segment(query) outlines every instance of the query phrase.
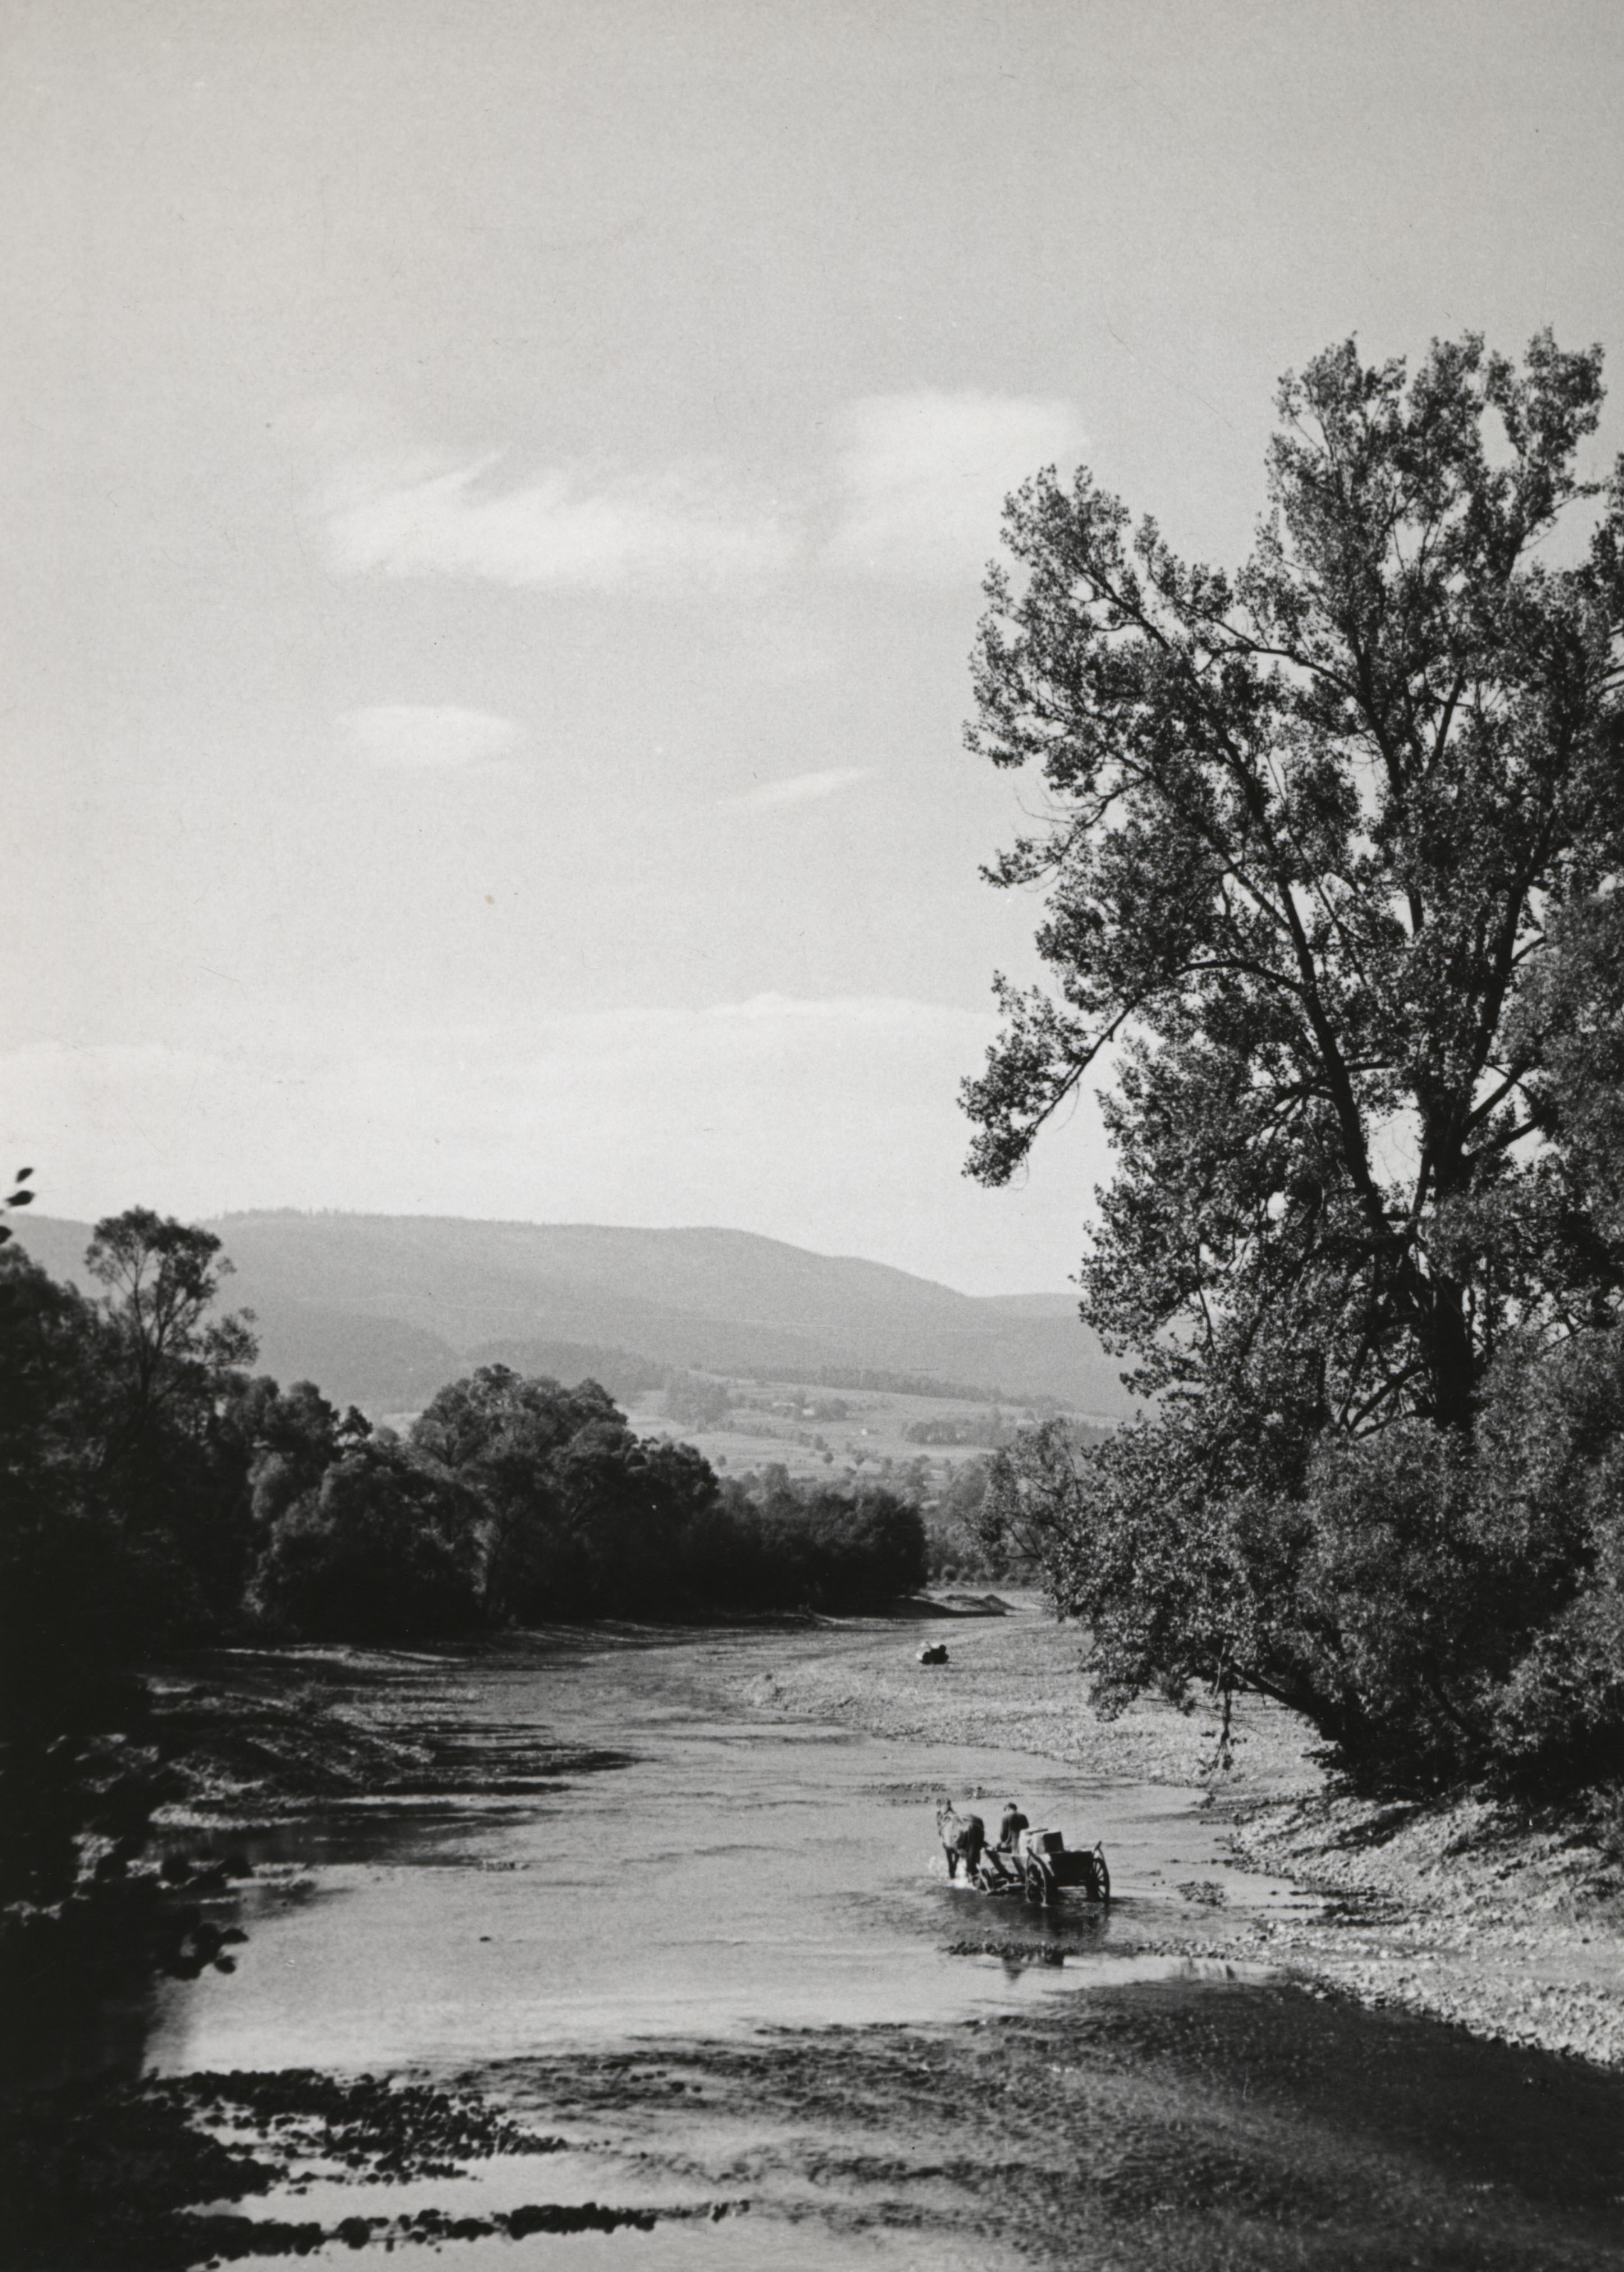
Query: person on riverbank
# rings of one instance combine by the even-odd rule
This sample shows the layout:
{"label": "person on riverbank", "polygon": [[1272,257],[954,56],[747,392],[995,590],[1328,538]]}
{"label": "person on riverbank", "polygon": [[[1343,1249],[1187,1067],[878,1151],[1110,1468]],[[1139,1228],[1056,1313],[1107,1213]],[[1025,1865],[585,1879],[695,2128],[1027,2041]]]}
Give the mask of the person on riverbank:
{"label": "person on riverbank", "polygon": [[1017,1854],[1019,1837],[1029,1827],[1028,1818],[1017,1807],[1014,1800],[1007,1801],[1001,1819],[997,1850],[1001,1853]]}

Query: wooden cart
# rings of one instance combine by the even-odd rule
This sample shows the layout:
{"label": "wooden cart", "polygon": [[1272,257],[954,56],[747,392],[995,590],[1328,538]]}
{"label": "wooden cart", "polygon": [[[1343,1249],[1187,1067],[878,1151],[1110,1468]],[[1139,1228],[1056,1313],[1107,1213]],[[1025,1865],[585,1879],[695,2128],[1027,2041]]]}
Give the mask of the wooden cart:
{"label": "wooden cart", "polygon": [[1064,1890],[1080,1890],[1087,1900],[1105,1903],[1111,1898],[1111,1878],[1102,1843],[1087,1850],[1068,1849],[1061,1834],[1048,1829],[1022,1832],[1013,1850],[999,1846],[983,1846],[970,1879],[981,1892],[993,1895],[1020,1893],[1027,1901],[1047,1908]]}
{"label": "wooden cart", "polygon": [[1067,1849],[1061,1832],[1030,1828],[1020,1835],[1017,1857],[1026,1901],[1047,1907],[1066,1889],[1080,1889],[1087,1900],[1104,1903],[1110,1900],[1110,1875],[1102,1843],[1087,1850]]}

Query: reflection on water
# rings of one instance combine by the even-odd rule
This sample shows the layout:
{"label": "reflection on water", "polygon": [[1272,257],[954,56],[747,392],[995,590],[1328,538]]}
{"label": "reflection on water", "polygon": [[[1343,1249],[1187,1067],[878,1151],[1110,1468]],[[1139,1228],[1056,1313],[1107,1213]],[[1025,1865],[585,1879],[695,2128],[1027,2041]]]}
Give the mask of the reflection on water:
{"label": "reflection on water", "polygon": [[54,1978],[48,2004],[44,1996],[31,1997],[22,2009],[8,2012],[1,2087],[28,2091],[108,2072],[125,2077],[137,2076],[150,2061],[150,2047],[160,2025],[158,1991],[154,1988],[133,1989],[112,1998],[88,1995],[63,1999]]}
{"label": "reflection on water", "polygon": [[[1096,1787],[1033,1757],[778,1723],[722,1700],[785,1649],[851,1646],[838,1631],[788,1642],[756,1634],[451,1664],[433,1706],[454,1741],[497,1762],[482,1789],[326,1805],[257,1840],[240,1972],[159,1991],[145,2057],[163,2070],[301,2066],[472,2072],[579,2143],[548,2170],[548,2198],[676,2201],[749,2194],[753,2214],[711,2226],[678,2220],[645,2232],[475,2240],[451,2249],[458,2267],[643,2268],[643,2272],[943,2272],[987,2259],[971,2228],[995,2198],[1042,2263],[1140,2268],[1519,2268],[1623,2264],[1624,2086],[1564,2063],[1473,2044],[1453,2030],[1318,2002],[1263,1974],[1158,1951],[1216,1905],[1287,1906],[1291,1887],[1231,1870],[1190,1794],[1154,1787]],[[1119,1897],[1106,1912],[1076,1897],[1047,1911],[947,1883],[932,1819],[942,1787],[993,1816],[1008,1796],[1081,1844],[1104,1839]],[[469,2199],[535,2198],[536,2171],[495,2167],[468,2179]],[[316,2263],[354,2261],[337,2244]]]}
{"label": "reflection on water", "polygon": [[1192,1819],[1186,1795],[1159,1788],[1085,1789],[1058,1765],[987,1749],[950,1754],[958,1793],[1019,1794],[1030,1814],[1108,1845],[1120,1897],[1107,1917],[1077,1897],[1047,1912],[946,1883],[928,1795],[944,1764],[939,1749],[828,1728],[716,1714],[715,1675],[746,1674],[771,1645],[746,1636],[457,1668],[475,1727],[501,1729],[504,1709],[573,1760],[575,1774],[536,1782],[525,1794],[328,1807],[257,1841],[251,1858],[282,1866],[244,1890],[242,1919],[251,1936],[236,1975],[167,1988],[148,2057],[164,2070],[331,2063],[350,2068],[506,2057],[572,2044],[585,2048],[648,2036],[960,2017],[1051,1993],[1070,1969],[945,1953],[972,1932],[1123,1960],[1166,1918],[1168,1872],[1225,1873],[1213,1832]]}

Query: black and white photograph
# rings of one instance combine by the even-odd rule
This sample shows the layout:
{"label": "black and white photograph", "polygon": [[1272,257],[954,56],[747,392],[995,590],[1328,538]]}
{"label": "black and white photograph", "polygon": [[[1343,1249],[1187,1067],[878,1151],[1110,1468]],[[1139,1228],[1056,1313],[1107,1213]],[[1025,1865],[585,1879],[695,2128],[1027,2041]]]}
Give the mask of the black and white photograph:
{"label": "black and white photograph", "polygon": [[1624,9],[1590,0],[0,0],[0,2272],[204,2272],[262,2261],[529,2272],[1624,2272]]}

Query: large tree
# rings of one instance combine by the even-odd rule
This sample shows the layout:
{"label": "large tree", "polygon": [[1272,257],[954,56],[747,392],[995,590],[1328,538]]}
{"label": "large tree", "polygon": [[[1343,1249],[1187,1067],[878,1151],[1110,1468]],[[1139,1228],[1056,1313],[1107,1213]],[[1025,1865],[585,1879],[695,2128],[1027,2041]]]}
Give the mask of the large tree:
{"label": "large tree", "polygon": [[1181,562],[1149,519],[1129,538],[1126,509],[1082,472],[1069,492],[1050,471],[1010,500],[1005,534],[1018,571],[994,571],[979,650],[974,747],[1002,766],[1040,768],[1052,817],[1000,860],[995,880],[1045,886],[1048,915],[1038,938],[1057,988],[1003,997],[1009,1024],[967,1099],[980,1129],[972,1167],[987,1182],[1007,1180],[1056,1107],[1112,1052],[1106,1123],[1120,1161],[1084,1277],[1084,1312],[1113,1345],[1138,1352],[1150,1388],[1226,1386],[1297,1429],[1366,1429],[1406,1411],[1464,1424],[1498,1337],[1534,1312],[1575,1314],[1599,1274],[1585,1224],[1536,1204],[1530,1086],[1542,1070],[1536,1024],[1507,1022],[1559,914],[1608,887],[1624,851],[1624,462],[1608,489],[1586,557],[1559,566],[1552,540],[1563,509],[1598,494],[1574,469],[1601,404],[1600,350],[1568,355],[1540,336],[1519,372],[1473,337],[1434,348],[1412,381],[1400,362],[1365,367],[1350,341],[1284,382],[1268,468],[1271,512],[1238,575]]}
{"label": "large tree", "polygon": [[214,1403],[221,1375],[253,1360],[252,1312],[219,1319],[210,1315],[224,1279],[234,1272],[216,1235],[140,1207],[98,1222],[86,1256],[86,1268],[109,1289],[104,1304],[126,1353],[128,1420],[132,1431],[151,1427],[159,1416],[199,1401]]}
{"label": "large tree", "polygon": [[219,1317],[212,1313],[223,1281],[233,1273],[215,1234],[138,1207],[98,1222],[85,1257],[86,1268],[108,1290],[98,1305],[103,1327],[100,1409],[95,1424],[101,1490],[131,1534],[175,1558],[175,1609],[178,1618],[183,1597],[202,1628],[236,1613],[251,1546],[248,1477],[250,1452],[238,1421],[244,1367],[256,1355],[250,1312]]}
{"label": "large tree", "polygon": [[1600,350],[1566,354],[1542,334],[1518,369],[1473,337],[1434,347],[1418,370],[1364,364],[1349,341],[1282,384],[1265,520],[1239,572],[1188,564],[1083,471],[1069,489],[1047,471],[1011,498],[977,656],[975,751],[1042,775],[1045,816],[989,872],[1047,896],[1039,944],[1054,986],[1002,994],[1008,1023],[965,1100],[979,1127],[971,1167],[987,1183],[1007,1181],[1058,1107],[1097,1077],[1117,1164],[1080,1277],[1083,1312],[1155,1401],[1148,1424],[1052,1476],[1039,1445],[1004,1469],[995,1506],[1042,1551],[1057,1599],[1091,1617],[1115,1682],[1249,1679],[1325,1714],[1321,1665],[1344,1648],[1330,1593],[1307,1583],[1323,1544],[1307,1506],[1326,1459],[1397,1424],[1437,1432],[1440,1460],[1465,1456],[1496,1356],[1606,1325],[1621,1281],[1617,1181],[1598,1168],[1617,1113],[1583,1071],[1624,1006],[1624,925],[1613,892],[1624,843],[1624,460],[1607,484],[1582,481],[1576,463],[1602,406]]}

